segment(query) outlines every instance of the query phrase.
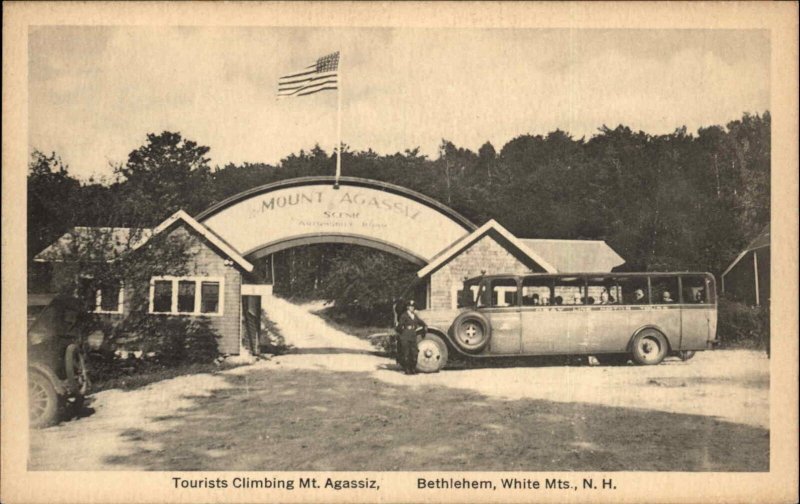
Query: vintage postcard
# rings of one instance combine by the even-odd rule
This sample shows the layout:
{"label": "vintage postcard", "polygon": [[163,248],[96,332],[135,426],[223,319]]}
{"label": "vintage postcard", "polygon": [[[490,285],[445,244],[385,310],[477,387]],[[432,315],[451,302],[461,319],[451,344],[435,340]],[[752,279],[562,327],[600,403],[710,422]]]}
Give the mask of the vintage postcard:
{"label": "vintage postcard", "polygon": [[10,502],[796,502],[797,497],[798,16],[795,4],[713,3],[122,3],[14,2],[4,5],[3,182],[2,501]]}

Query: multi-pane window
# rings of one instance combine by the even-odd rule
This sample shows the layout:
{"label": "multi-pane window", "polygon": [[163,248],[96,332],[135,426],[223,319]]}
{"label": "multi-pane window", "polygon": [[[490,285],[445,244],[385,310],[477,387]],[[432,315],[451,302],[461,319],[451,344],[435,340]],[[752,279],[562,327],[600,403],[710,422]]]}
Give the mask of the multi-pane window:
{"label": "multi-pane window", "polygon": [[221,315],[223,305],[220,300],[221,286],[224,282],[222,278],[200,277],[159,277],[151,280],[150,313],[197,315]]}

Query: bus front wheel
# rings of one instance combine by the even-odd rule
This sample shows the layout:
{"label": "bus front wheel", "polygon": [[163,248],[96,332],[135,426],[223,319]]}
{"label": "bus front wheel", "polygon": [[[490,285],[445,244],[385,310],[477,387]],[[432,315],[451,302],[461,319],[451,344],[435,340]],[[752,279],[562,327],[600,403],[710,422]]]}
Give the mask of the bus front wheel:
{"label": "bus front wheel", "polygon": [[448,358],[448,351],[446,343],[438,336],[433,334],[428,333],[418,344],[418,349],[417,370],[424,373],[434,373],[439,371],[446,365]]}
{"label": "bus front wheel", "polygon": [[665,337],[658,331],[654,329],[645,329],[636,335],[633,341],[632,350],[633,359],[637,364],[644,365],[655,365],[660,363],[666,356],[668,352],[668,345]]}

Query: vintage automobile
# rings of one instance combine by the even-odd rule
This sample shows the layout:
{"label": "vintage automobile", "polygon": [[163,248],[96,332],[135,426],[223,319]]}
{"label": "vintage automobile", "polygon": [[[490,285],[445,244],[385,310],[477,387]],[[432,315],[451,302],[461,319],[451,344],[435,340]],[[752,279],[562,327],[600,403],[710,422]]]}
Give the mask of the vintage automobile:
{"label": "vintage automobile", "polygon": [[423,310],[418,313],[428,325],[428,333],[419,340],[418,371],[435,372],[443,368],[451,357],[466,359],[511,356],[594,356],[600,363],[621,364],[630,361],[640,365],[656,365],[669,355],[688,360],[698,351],[712,348],[716,342],[717,309],[714,277],[707,273],[593,273],[571,274],[486,275],[466,280],[457,295],[458,304],[449,310]]}
{"label": "vintage automobile", "polygon": [[90,388],[90,383],[84,348],[88,317],[78,300],[68,297],[48,295],[30,295],[28,303],[28,353],[29,421],[31,426],[37,428],[49,426],[57,422],[60,417],[70,407],[74,409],[80,408]]}

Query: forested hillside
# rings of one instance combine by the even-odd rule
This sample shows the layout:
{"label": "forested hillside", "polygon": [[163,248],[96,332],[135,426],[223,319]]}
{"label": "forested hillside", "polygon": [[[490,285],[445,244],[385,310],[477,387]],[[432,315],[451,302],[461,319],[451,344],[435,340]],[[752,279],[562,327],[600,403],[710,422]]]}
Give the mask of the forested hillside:
{"label": "forested hillside", "polygon": [[[493,217],[519,237],[604,239],[627,260],[627,270],[708,270],[718,275],[744,245],[770,221],[770,114],[765,112],[689,133],[684,127],[668,135],[652,135],[622,126],[600,129],[591,139],[575,138],[560,130],[543,135],[522,134],[498,149],[487,142],[476,153],[443,139],[435,160],[422,155],[417,148],[389,155],[344,149],[343,175],[369,178],[401,185],[435,198],[479,224]],[[115,167],[115,180],[79,182],[56,154],[32,153],[28,181],[29,259],[72,226],[152,226],[181,207],[193,214],[224,198],[257,185],[300,176],[334,174],[335,156],[319,147],[287,156],[276,166],[257,162],[211,168],[207,155],[210,148],[181,137],[180,133],[149,134],[146,144],[134,149],[125,163]],[[320,246],[283,253],[280,263],[282,288],[291,281],[293,293],[313,295],[332,285],[339,291],[353,282],[362,284],[354,293],[381,289],[379,285],[367,286],[370,277],[402,276],[412,270],[401,261],[377,260],[376,252]]]}

